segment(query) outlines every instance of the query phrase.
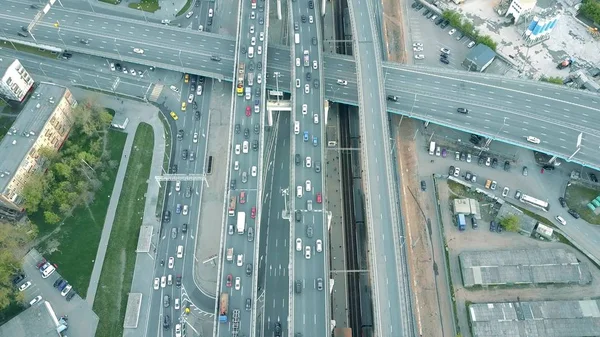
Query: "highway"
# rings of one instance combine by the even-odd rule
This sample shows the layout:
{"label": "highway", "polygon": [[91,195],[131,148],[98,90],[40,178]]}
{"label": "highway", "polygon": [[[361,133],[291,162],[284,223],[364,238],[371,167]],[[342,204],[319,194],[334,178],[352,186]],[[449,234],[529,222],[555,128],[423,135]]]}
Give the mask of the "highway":
{"label": "highway", "polygon": [[415,334],[408,275],[406,257],[399,230],[401,222],[395,191],[392,187],[396,184],[392,171],[394,167],[390,157],[391,150],[388,117],[385,106],[386,99],[382,84],[382,77],[380,48],[373,21],[374,13],[368,1],[350,0],[348,4],[351,22],[353,39],[353,48],[357,62],[357,78],[359,82],[359,113],[361,140],[361,153],[365,195],[365,217],[367,226],[371,277],[371,289],[373,293],[373,316],[377,318],[373,328],[376,336],[411,336]]}
{"label": "highway", "polygon": [[289,192],[293,214],[290,225],[290,250],[293,270],[289,298],[293,306],[290,311],[291,326],[283,328],[289,331],[289,337],[301,332],[302,336],[325,336],[329,334],[328,277],[325,257],[328,245],[323,198],[324,185],[322,165],[324,159],[323,128],[322,65],[321,58],[322,46],[318,43],[320,38],[319,30],[321,17],[318,12],[319,1],[293,1],[288,8],[290,39],[289,45],[293,64],[287,63],[294,87],[292,93],[293,136],[291,138],[291,181]]}

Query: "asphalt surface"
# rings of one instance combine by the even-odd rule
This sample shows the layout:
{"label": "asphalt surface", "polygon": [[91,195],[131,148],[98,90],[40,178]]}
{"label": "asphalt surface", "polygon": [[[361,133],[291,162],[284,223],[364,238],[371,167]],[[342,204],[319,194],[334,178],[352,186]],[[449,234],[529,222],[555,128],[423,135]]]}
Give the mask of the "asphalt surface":
{"label": "asphalt surface", "polygon": [[396,183],[391,171],[394,166],[389,151],[391,150],[388,117],[385,107],[385,92],[382,87],[381,55],[374,25],[371,19],[374,13],[368,2],[359,0],[349,0],[348,7],[352,23],[354,47],[357,63],[357,77],[360,82],[359,99],[360,117],[362,166],[367,172],[363,174],[366,200],[365,215],[369,234],[370,260],[370,268],[373,272],[372,280],[374,315],[377,319],[374,328],[375,334],[379,336],[411,336],[414,332],[412,324],[413,314],[411,307],[410,284],[407,278],[407,265],[397,229],[400,221],[395,194],[392,188]]}
{"label": "asphalt surface", "polygon": [[[327,230],[325,224],[322,200],[323,184],[323,105],[321,86],[322,73],[321,50],[317,42],[320,37],[318,29],[320,17],[315,7],[320,6],[318,1],[314,1],[311,9],[308,1],[294,1],[289,8],[290,46],[293,60],[291,72],[294,76],[292,123],[294,134],[291,138],[292,184],[289,193],[292,203],[291,209],[300,214],[301,219],[292,219],[291,231],[293,271],[292,278],[294,290],[296,281],[302,283],[302,292],[290,294],[293,304],[292,317],[293,327],[284,327],[290,334],[299,332],[306,336],[326,336],[329,331],[329,312],[327,303],[328,291],[328,278],[325,273],[326,269],[324,249]],[[317,251],[317,240],[321,240],[321,252]],[[322,290],[317,289],[318,278],[322,284]],[[299,163],[295,163],[295,155],[299,155]],[[298,43],[296,43],[295,34],[298,34]],[[320,204],[318,198],[321,194]],[[318,173],[316,167],[320,168]]]}

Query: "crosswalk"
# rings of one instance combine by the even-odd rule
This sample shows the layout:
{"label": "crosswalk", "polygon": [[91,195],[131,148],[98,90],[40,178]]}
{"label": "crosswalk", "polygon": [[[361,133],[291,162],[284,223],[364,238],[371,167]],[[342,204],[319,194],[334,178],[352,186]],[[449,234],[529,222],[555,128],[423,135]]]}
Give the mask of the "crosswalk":
{"label": "crosswalk", "polygon": [[162,91],[164,87],[165,86],[161,83],[155,83],[149,96],[148,100],[151,101],[156,102]]}

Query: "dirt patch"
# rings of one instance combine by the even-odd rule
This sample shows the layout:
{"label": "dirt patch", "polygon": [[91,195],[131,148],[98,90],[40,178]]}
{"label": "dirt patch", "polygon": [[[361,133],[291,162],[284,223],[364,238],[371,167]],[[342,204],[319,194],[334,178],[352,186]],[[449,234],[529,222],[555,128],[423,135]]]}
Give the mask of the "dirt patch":
{"label": "dirt patch", "polygon": [[395,1],[386,0],[382,1],[383,9],[383,37],[387,46],[387,60],[393,61],[401,63],[406,63],[406,54],[404,30],[402,25],[403,19],[403,7],[404,3],[401,1]]}
{"label": "dirt patch", "polygon": [[570,209],[575,209],[585,221],[591,224],[600,225],[600,215],[589,209],[586,205],[589,203],[600,195],[600,190],[591,188],[573,183],[566,188],[565,196],[568,205]]}

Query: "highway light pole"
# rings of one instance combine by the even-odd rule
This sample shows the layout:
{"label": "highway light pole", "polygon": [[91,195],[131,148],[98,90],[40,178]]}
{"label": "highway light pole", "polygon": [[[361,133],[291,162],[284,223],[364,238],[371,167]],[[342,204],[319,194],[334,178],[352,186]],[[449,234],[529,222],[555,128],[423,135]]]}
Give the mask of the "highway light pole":
{"label": "highway light pole", "polygon": [[118,47],[116,41],[117,41],[115,37],[114,40],[115,49],[119,55],[119,58],[122,62],[123,60],[123,59],[118,49]]}
{"label": "highway light pole", "polygon": [[281,73],[279,72],[274,72],[273,75],[275,77],[276,81],[277,101],[279,104],[279,94],[278,79],[281,75]]}
{"label": "highway light pole", "polygon": [[147,18],[145,15],[145,12],[139,4],[137,8],[137,9],[141,11],[142,11],[144,17],[146,22],[148,23]]}
{"label": "highway light pole", "polygon": [[[58,28],[57,32],[59,40],[63,43],[65,50],[67,49],[66,43],[65,43],[60,34],[60,26],[58,26]],[[33,38],[33,34],[31,34],[32,36]],[[36,42],[37,44],[37,41]]]}
{"label": "highway light pole", "polygon": [[499,130],[493,139],[488,139],[486,143],[485,147],[489,149],[489,146],[492,141],[493,140],[497,139],[500,133],[506,125],[506,121],[508,118],[509,117],[504,117],[503,124],[500,128]]}
{"label": "highway light pole", "polygon": [[184,70],[184,68],[181,58],[181,52],[183,51],[179,50],[178,57],[182,68],[182,72],[186,72]]}
{"label": "highway light pole", "polygon": [[38,65],[40,70],[41,70],[45,77],[48,77],[46,73],[42,68],[43,63],[39,63]]}
{"label": "highway light pole", "polygon": [[87,1],[90,6],[92,10],[92,12],[96,13],[91,2],[89,0]]}

